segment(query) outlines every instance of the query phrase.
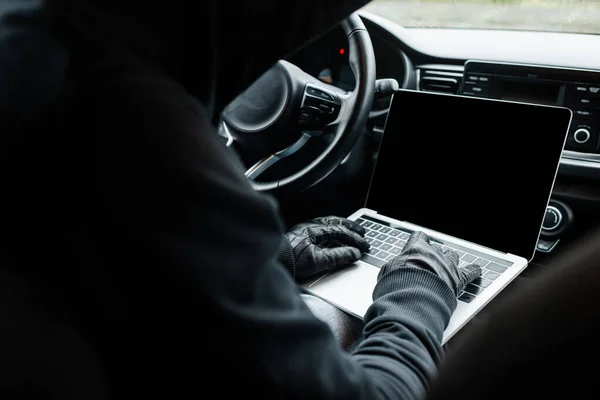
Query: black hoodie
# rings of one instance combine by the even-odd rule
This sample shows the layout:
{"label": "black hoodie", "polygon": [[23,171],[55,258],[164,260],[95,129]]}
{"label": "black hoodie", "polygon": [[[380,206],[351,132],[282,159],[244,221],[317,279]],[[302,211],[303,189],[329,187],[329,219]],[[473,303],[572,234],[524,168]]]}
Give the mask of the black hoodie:
{"label": "black hoodie", "polygon": [[[361,399],[409,399],[423,397],[441,354],[440,339],[456,301],[448,286],[425,270],[411,270],[394,282],[394,294],[376,299],[365,320],[364,338],[350,355],[342,350],[327,327],[307,309],[290,274],[274,260],[284,231],[274,199],[254,191],[244,175],[241,163],[216,135],[213,122],[223,106],[275,61],[357,9],[363,1],[148,1],[101,1],[49,0],[50,30],[60,42],[69,59],[60,93],[32,118],[25,118],[11,135],[5,135],[2,162],[4,192],[3,229],[10,233],[2,243],[6,270],[11,270],[63,306],[59,315],[47,300],[37,306],[76,330],[94,352],[105,391],[113,398],[236,398]],[[68,389],[72,379],[82,383],[94,373],[78,368],[69,352],[62,359],[51,355],[41,351],[21,357],[18,349],[11,355],[23,365],[15,382],[33,382],[60,398],[85,398]],[[24,323],[23,331],[41,335],[45,331]],[[98,397],[103,391],[81,384]]]}

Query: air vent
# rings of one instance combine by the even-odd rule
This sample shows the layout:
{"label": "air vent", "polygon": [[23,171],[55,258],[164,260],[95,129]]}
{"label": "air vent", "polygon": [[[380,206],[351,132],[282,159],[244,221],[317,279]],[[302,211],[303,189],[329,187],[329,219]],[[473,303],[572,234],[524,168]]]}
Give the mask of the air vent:
{"label": "air vent", "polygon": [[430,70],[425,69],[419,71],[419,89],[423,91],[456,94],[458,91],[462,74],[460,73],[446,71]]}

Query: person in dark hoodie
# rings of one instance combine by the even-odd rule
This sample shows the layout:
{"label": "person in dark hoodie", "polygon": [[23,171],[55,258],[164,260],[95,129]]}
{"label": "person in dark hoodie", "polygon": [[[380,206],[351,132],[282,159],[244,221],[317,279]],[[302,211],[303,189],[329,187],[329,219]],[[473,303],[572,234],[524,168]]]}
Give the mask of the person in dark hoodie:
{"label": "person in dark hoodie", "polygon": [[[31,28],[45,26],[27,40],[57,39],[55,51],[11,70],[12,76],[24,76],[46,62],[56,66],[53,75],[33,89],[48,95],[42,105],[27,114],[12,114],[13,122],[4,134],[2,168],[5,199],[2,220],[7,236],[2,246],[4,280],[19,296],[3,290],[2,316],[13,321],[3,352],[4,365],[13,365],[10,374],[0,376],[2,398],[199,398],[203,396],[320,399],[422,399],[442,357],[441,339],[462,288],[481,273],[477,267],[457,269],[457,254],[440,252],[423,233],[414,233],[402,254],[382,268],[360,342],[348,353],[337,343],[327,324],[316,318],[303,301],[291,271],[312,268],[323,260],[304,260],[294,243],[303,242],[307,252],[321,250],[316,236],[338,235],[348,248],[341,262],[353,261],[366,249],[361,228],[342,218],[329,218],[312,221],[313,230],[293,229],[286,234],[274,198],[256,192],[245,177],[241,162],[219,138],[214,127],[224,107],[274,62],[331,27],[365,3],[361,1],[191,1],[39,0],[19,3],[8,20]],[[278,261],[284,240],[289,240],[292,270]]]}

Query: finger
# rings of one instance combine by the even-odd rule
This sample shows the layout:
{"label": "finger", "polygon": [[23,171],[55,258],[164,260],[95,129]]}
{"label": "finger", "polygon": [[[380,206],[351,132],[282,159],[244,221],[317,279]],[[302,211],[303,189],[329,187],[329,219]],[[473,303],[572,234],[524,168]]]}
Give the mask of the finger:
{"label": "finger", "polygon": [[316,261],[318,260],[319,267],[321,270],[334,268],[350,264],[359,260],[362,255],[361,251],[354,247],[348,246],[340,246],[342,247],[324,248],[316,248],[313,253]]}
{"label": "finger", "polygon": [[329,225],[340,225],[345,227],[361,235],[365,235],[365,230],[362,226],[355,222],[342,217],[332,216],[325,217],[318,218],[314,221],[324,224]]}
{"label": "finger", "polygon": [[325,228],[329,235],[328,241],[332,241],[340,243],[343,245],[351,246],[356,248],[360,250],[361,252],[365,252],[369,250],[370,246],[363,236],[343,226],[339,225],[337,226],[329,226]]}
{"label": "finger", "polygon": [[469,264],[459,268],[459,270],[462,276],[465,283],[465,286],[480,277],[482,272],[481,267],[475,264]]}
{"label": "finger", "polygon": [[456,266],[459,264],[459,260],[460,258],[458,254],[458,253],[451,249],[447,248],[442,252],[446,255],[446,257],[454,264],[452,265]]}
{"label": "finger", "polygon": [[406,245],[405,246],[405,250],[407,250],[416,245],[424,245],[428,247],[433,247],[430,243],[430,239],[426,233],[420,231],[416,231],[411,234],[411,235],[408,240]]}

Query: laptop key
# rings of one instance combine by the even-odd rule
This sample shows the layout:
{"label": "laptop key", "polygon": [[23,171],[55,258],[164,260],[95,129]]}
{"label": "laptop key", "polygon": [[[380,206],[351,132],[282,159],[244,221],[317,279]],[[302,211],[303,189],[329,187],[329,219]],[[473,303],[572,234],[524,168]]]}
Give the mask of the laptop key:
{"label": "laptop key", "polygon": [[474,298],[475,300],[475,296],[466,292],[462,292],[462,294],[457,299],[466,303],[470,303]]}
{"label": "laptop key", "polygon": [[374,256],[378,254],[381,251],[373,247],[371,247],[368,252],[371,256]]}
{"label": "laptop key", "polygon": [[365,237],[365,241],[370,244],[374,241],[374,239],[370,237]]}
{"label": "laptop key", "polygon": [[481,293],[484,289],[484,288],[472,284],[468,284],[464,290],[466,292],[476,296],[477,295]]}
{"label": "laptop key", "polygon": [[389,251],[391,250],[393,246],[387,243],[383,243],[379,248],[384,251]]}
{"label": "laptop key", "polygon": [[376,223],[374,223],[370,228],[375,231],[377,231],[381,228],[383,227],[383,226]]}
{"label": "laptop key", "polygon": [[408,240],[410,236],[408,233],[402,232],[400,236],[400,239],[404,240]]}
{"label": "laptop key", "polygon": [[399,255],[402,251],[402,249],[398,247],[394,246],[388,251],[393,255]]}
{"label": "laptop key", "polygon": [[377,240],[373,240],[373,242],[371,244],[371,248],[379,248],[382,244],[383,246],[383,242]]}
{"label": "laptop key", "polygon": [[372,230],[372,231],[367,232],[366,236],[368,237],[372,237],[373,238],[377,236],[378,235],[377,231]]}
{"label": "laptop key", "polygon": [[396,237],[401,234],[401,232],[397,230],[393,229],[392,229],[388,234],[393,237]]}
{"label": "laptop key", "polygon": [[489,262],[489,261],[482,258],[478,258],[472,263],[484,268]]}
{"label": "laptop key", "polygon": [[355,222],[360,225],[361,225],[367,221],[361,218],[358,218],[358,219],[353,222]]}
{"label": "laptop key", "polygon": [[502,273],[507,270],[507,267],[496,264],[497,263],[490,262],[489,264],[484,267],[489,270],[498,273]]}
{"label": "laptop key", "polygon": [[465,261],[467,263],[471,263],[476,260],[476,257],[470,254],[466,254],[461,257],[461,260]]}
{"label": "laptop key", "polygon": [[399,239],[397,239],[393,237],[389,237],[385,240],[385,242],[390,244],[394,244],[399,241],[397,240]]}
{"label": "laptop key", "polygon": [[458,254],[459,258],[462,258],[465,254],[464,252],[454,249],[451,249]]}
{"label": "laptop key", "polygon": [[484,288],[488,287],[492,282],[491,280],[486,279],[482,277],[480,277],[478,278],[472,282],[473,284],[478,286]]}
{"label": "laptop key", "polygon": [[390,256],[390,253],[384,251],[380,251],[376,256],[376,257],[381,259],[386,260],[387,257]]}
{"label": "laptop key", "polygon": [[381,241],[385,241],[388,237],[387,235],[383,234],[380,233],[380,235],[379,233],[377,237],[376,235],[376,239]]}
{"label": "laptop key", "polygon": [[366,222],[361,223],[362,226],[366,228],[368,228],[372,226],[373,224],[373,222],[368,221],[364,221]]}
{"label": "laptop key", "polygon": [[391,230],[392,229],[388,227],[384,227],[380,229],[379,228],[379,232],[386,234],[388,234]]}
{"label": "laptop key", "polygon": [[486,272],[483,276],[485,278],[492,281],[499,277],[501,275],[499,274],[494,272],[488,271],[490,272]]}

